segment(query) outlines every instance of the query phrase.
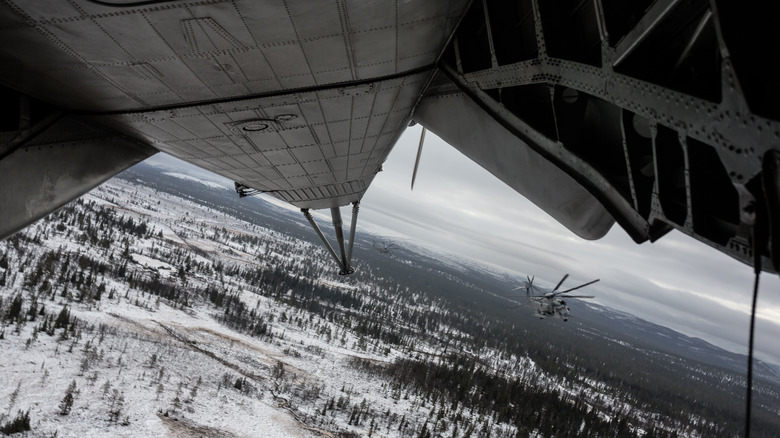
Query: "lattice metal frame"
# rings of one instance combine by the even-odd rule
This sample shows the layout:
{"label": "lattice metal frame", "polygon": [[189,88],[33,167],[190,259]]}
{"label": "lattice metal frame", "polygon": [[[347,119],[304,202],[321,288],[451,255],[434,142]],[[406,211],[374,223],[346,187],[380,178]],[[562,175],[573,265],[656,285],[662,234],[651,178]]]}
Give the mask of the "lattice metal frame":
{"label": "lattice metal frame", "polygon": [[[475,1],[439,66],[444,75],[425,93],[428,100],[454,93],[465,93],[500,123],[578,181],[601,202],[635,241],[655,240],[674,228],[752,265],[751,227],[755,224],[757,211],[774,210],[780,200],[764,195],[761,165],[770,152],[780,150],[780,107],[765,101],[776,95],[776,78],[757,71],[749,44],[740,39],[740,34],[763,36],[762,43],[777,47],[776,29],[748,29],[759,12],[737,14],[729,3],[703,0],[687,2],[671,0],[626,3],[606,0],[558,1],[526,0],[513,3],[482,0]],[[761,241],[759,250],[765,257],[777,259],[780,249]],[[720,7],[728,8],[728,18],[720,14]]]}

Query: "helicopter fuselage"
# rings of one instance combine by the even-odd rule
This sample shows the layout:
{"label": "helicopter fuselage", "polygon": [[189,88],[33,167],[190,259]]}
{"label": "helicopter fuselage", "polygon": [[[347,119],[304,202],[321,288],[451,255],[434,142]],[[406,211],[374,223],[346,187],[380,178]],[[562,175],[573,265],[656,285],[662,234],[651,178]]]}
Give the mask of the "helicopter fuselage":
{"label": "helicopter fuselage", "polygon": [[567,321],[570,314],[570,310],[565,301],[557,298],[550,298],[545,297],[541,298],[531,299],[531,300],[535,307],[536,315],[543,319],[547,317],[557,317],[561,318],[565,321]]}

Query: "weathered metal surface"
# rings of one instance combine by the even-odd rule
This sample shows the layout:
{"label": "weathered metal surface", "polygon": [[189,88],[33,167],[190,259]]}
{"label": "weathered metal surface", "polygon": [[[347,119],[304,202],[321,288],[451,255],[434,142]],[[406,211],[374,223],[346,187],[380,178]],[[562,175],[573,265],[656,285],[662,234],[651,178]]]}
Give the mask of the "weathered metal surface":
{"label": "weathered metal surface", "polygon": [[61,207],[68,202],[80,196],[121,171],[151,156],[156,151],[131,139],[91,126],[70,118],[64,118],[57,121],[45,130],[34,140],[15,150],[0,160],[0,239],[6,238],[30,223]]}
{"label": "weathered metal surface", "polygon": [[10,87],[132,137],[172,155],[236,181],[240,185],[266,192],[301,208],[331,208],[359,201],[409,120],[414,107],[462,13],[467,1],[365,2],[300,1],[169,1],[128,7],[113,7],[86,2],[7,2],[0,12],[0,38],[8,43],[1,48],[0,80]]}
{"label": "weathered metal surface", "polygon": [[[86,1],[6,1],[0,5],[0,92],[20,95],[18,107],[4,107],[0,128],[0,158],[6,167],[19,148],[33,144],[58,117],[79,118],[112,130],[106,137],[133,139],[235,180],[239,187],[267,192],[302,208],[334,208],[360,199],[419,104],[417,118],[538,204],[581,237],[595,238],[607,231],[610,215],[638,242],[656,239],[675,228],[750,265],[757,250],[769,266],[778,245],[750,241],[755,223],[766,223],[765,211],[777,212],[776,181],[768,181],[760,163],[780,149],[780,68],[761,59],[780,46],[779,5],[751,7],[723,0],[575,0],[452,0],[398,2],[209,0],[175,1],[125,6]],[[439,111],[480,121],[474,135],[447,121]],[[532,167],[550,169],[535,180],[544,190],[515,175]],[[457,99],[460,108],[443,108],[436,100]],[[42,181],[54,170],[40,169],[37,180]],[[439,70],[447,79],[428,84]],[[76,139],[88,143],[94,152],[95,139]],[[763,210],[754,207],[761,202],[773,203]]]}
{"label": "weathered metal surface", "polygon": [[[780,117],[776,67],[762,67],[756,56],[762,50],[776,50],[780,40],[770,17],[778,18],[778,8],[745,8],[729,2],[698,0],[684,2],[673,0],[622,2],[607,0],[522,0],[510,3],[490,0],[475,1],[438,66],[451,80],[438,82],[427,91],[420,110],[449,95],[467,95],[480,107],[479,119],[490,117],[587,189],[637,242],[657,239],[673,227],[752,266],[754,249],[767,259],[772,255],[763,241],[755,248],[751,242],[751,230],[756,220],[755,203],[769,198],[762,188],[762,157],[780,150]],[[495,143],[478,147],[476,140],[470,154],[483,156],[509,147]],[[537,174],[537,185],[560,185],[555,178]],[[437,133],[460,132],[461,125],[443,123]],[[544,209],[555,217],[566,216],[561,206]],[[515,188],[535,199],[534,187]],[[756,40],[770,46],[758,50]],[[573,232],[580,233],[577,225],[567,225]],[[773,270],[768,259],[762,266]]]}
{"label": "weathered metal surface", "polygon": [[231,179],[245,186],[261,190],[301,208],[332,208],[360,200],[400,134],[407,126],[416,100],[433,70],[370,83],[360,87],[341,87],[269,97],[244,99],[177,109],[94,116],[90,119],[142,140],[162,151]]}
{"label": "weathered metal surface", "polygon": [[9,1],[0,8],[0,57],[0,80],[16,89],[64,108],[94,112],[141,110],[163,107],[176,107],[182,104],[257,96],[368,80],[402,73],[433,65],[462,14],[466,1],[424,0],[407,2],[232,0],[178,1],[127,7],[111,7],[86,1]]}
{"label": "weathered metal surface", "polygon": [[531,148],[522,140],[501,125],[462,92],[455,90],[450,93],[444,93],[424,99],[415,111],[415,120],[429,129],[458,150],[530,200],[580,237],[587,239],[597,239],[603,237],[615,221],[598,201],[570,176]]}

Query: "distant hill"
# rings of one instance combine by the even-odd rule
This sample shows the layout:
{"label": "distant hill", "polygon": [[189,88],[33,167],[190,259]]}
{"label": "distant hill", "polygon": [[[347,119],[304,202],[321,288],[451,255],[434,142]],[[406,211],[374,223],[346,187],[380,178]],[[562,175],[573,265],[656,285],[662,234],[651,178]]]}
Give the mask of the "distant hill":
{"label": "distant hill", "polygon": [[[640,348],[655,349],[739,373],[746,373],[747,356],[729,352],[698,338],[693,338],[626,313],[595,304],[572,300],[569,304],[576,316],[572,325],[579,323],[594,331],[598,330],[605,339],[618,339]],[[208,181],[199,182],[191,176],[162,170],[147,164],[142,163],[121,174],[121,178],[138,180],[144,184],[162,191],[191,198],[228,214],[319,245],[318,241],[300,213],[279,207],[259,197],[238,198],[236,193],[226,193],[226,189]],[[488,267],[475,265],[473,261],[459,260],[450,255],[446,256],[447,263],[442,263],[444,256],[414,245],[396,245],[389,254],[382,254],[373,247],[374,243],[385,241],[383,237],[359,230],[356,239],[356,263],[365,260],[370,266],[392,265],[402,261],[417,268],[450,276],[460,282],[474,286],[483,291],[483,295],[462,298],[466,300],[478,300],[504,308],[507,302],[506,297],[517,282],[515,278],[489,271]],[[758,378],[780,384],[780,378],[777,367],[756,360],[757,366],[754,370]],[[528,320],[526,311],[517,311],[518,317]],[[329,226],[329,221],[319,224],[326,230]]]}
{"label": "distant hill", "polygon": [[[747,365],[747,356],[727,351],[701,339],[685,335],[673,330],[647,321],[626,313],[591,303],[575,303],[574,308],[577,314],[577,319],[594,330],[598,329],[603,331],[605,337],[613,338],[617,337],[640,347],[656,349],[703,363],[740,373],[746,373]],[[780,377],[773,365],[757,360],[754,372],[757,378],[780,384]]]}
{"label": "distant hill", "polygon": [[[373,245],[386,239],[358,229],[353,263],[359,270],[354,276],[337,280],[342,291],[326,299],[305,293],[305,301],[297,301],[295,288],[274,291],[276,299],[318,312],[323,317],[353,321],[348,326],[372,340],[374,349],[392,348],[402,342],[405,354],[384,371],[406,373],[418,368],[447,378],[474,379],[482,365],[497,372],[504,386],[512,385],[510,376],[525,375],[524,385],[543,385],[547,391],[558,392],[577,409],[588,406],[602,412],[602,420],[626,415],[635,426],[653,424],[666,431],[679,431],[682,436],[739,430],[742,420],[746,359],[705,342],[609,308],[575,300],[569,301],[574,317],[567,322],[552,318],[539,321],[520,296],[510,292],[519,279],[472,261],[433,251],[413,242],[395,240],[391,252],[378,251]],[[221,237],[219,215],[232,224],[233,218],[280,233],[275,267],[270,267],[274,281],[331,284],[335,267],[300,212],[280,207],[259,197],[240,198],[229,188],[185,175],[141,164],[118,176],[122,179],[205,206],[215,233]],[[754,394],[758,405],[771,409],[780,397],[780,383],[775,369],[759,362],[756,373],[762,384]],[[231,258],[258,243],[255,237],[236,243],[225,253]],[[771,431],[774,414],[763,412],[760,425]],[[462,362],[465,367],[477,367],[465,376],[448,364]],[[361,362],[360,366],[378,373],[370,362]],[[542,402],[551,409],[561,398]],[[320,224],[329,236],[330,220]],[[520,363],[530,367],[527,372],[516,368]],[[256,255],[258,262],[264,261],[262,253]],[[187,222],[203,220],[188,216]],[[440,381],[445,388],[453,381]],[[714,425],[725,422],[726,430]],[[481,385],[498,385],[484,380]],[[423,379],[418,385],[431,384]],[[438,396],[450,397],[445,391]]]}

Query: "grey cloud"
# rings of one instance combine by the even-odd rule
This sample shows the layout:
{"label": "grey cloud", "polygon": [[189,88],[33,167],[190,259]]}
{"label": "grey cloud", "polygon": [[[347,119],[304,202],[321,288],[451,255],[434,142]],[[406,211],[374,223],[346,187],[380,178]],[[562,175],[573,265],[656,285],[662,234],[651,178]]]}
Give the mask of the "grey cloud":
{"label": "grey cloud", "polygon": [[[752,277],[751,268],[675,231],[656,242],[637,245],[616,224],[604,239],[592,242],[579,239],[536,207],[433,135],[428,135],[414,192],[408,188],[419,132],[406,133],[390,156],[383,175],[377,178],[364,200],[364,209],[375,208],[377,213],[369,219],[380,223],[385,214],[396,224],[407,222],[425,232],[414,236],[445,248],[461,250],[468,247],[467,255],[516,273],[518,279],[533,273],[538,280],[553,285],[567,272],[572,275],[572,284],[599,277],[603,280],[593,288],[599,303],[622,310],[739,353],[746,353]],[[776,292],[763,307],[768,313],[774,306],[775,312],[758,322],[757,355],[780,364],[780,329]],[[780,291],[778,278],[764,274],[764,291]],[[458,236],[458,242],[452,242],[452,236]]]}
{"label": "grey cloud", "polygon": [[[587,241],[580,239],[528,201],[432,134],[428,133],[414,192],[409,189],[420,129],[411,127],[398,143],[361,203],[360,223],[367,228],[387,230],[393,235],[459,255],[479,260],[515,274],[519,280],[533,274],[542,285],[554,285],[564,273],[570,273],[572,285],[599,277],[602,281],[592,288],[598,303],[634,314],[642,318],[709,341],[731,351],[746,353],[752,281],[752,269],[695,240],[673,231],[655,243],[636,244],[617,225],[600,241]],[[763,275],[757,332],[757,356],[780,364],[780,281],[777,276]]]}

